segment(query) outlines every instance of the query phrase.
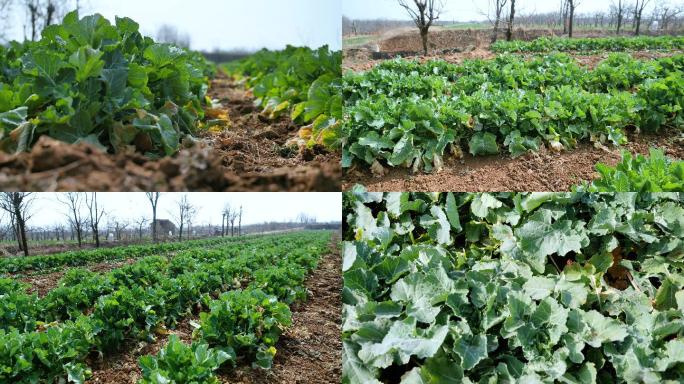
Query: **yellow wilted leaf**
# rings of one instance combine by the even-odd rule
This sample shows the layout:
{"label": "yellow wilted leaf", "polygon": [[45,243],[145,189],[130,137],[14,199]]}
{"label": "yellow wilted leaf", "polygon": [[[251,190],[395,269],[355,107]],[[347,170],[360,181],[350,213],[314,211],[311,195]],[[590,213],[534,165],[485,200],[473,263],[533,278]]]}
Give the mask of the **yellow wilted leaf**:
{"label": "yellow wilted leaf", "polygon": [[209,108],[205,109],[205,117],[209,120],[214,120],[216,119],[230,121],[230,118],[227,110],[216,108]]}
{"label": "yellow wilted leaf", "polygon": [[303,127],[299,130],[298,134],[300,138],[307,140],[310,138],[311,138],[312,132],[312,127],[310,126],[305,126],[307,127]]}

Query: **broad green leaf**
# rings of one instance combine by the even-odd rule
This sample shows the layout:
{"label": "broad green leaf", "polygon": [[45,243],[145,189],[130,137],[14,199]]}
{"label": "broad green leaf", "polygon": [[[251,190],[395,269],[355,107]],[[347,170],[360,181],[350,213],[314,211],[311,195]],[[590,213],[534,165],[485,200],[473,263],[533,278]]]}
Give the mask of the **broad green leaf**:
{"label": "broad green leaf", "polygon": [[499,148],[494,134],[487,132],[476,132],[471,138],[469,142],[469,151],[473,156],[480,155],[490,155],[499,153]]}
{"label": "broad green leaf", "polygon": [[487,337],[481,334],[479,335],[462,335],[456,342],[453,351],[461,357],[461,365],[464,370],[469,370],[475,367],[479,362],[487,357]]}

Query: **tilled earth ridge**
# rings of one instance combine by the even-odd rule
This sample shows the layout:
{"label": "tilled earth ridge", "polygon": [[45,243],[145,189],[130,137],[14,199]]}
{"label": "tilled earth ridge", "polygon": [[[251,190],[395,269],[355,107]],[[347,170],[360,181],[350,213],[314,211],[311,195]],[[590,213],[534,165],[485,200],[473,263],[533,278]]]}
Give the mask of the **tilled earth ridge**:
{"label": "tilled earth ridge", "polygon": [[346,171],[343,180],[343,187],[346,191],[356,184],[362,184],[370,191],[464,191],[473,192],[496,191],[569,191],[573,185],[592,180],[599,176],[594,167],[599,162],[613,166],[620,161],[621,151],[627,150],[633,153],[648,154],[650,147],[660,148],[669,156],[676,159],[684,159],[684,140],[678,137],[676,132],[665,132],[659,136],[643,135],[629,137],[630,143],[621,147],[597,148],[588,143],[582,143],[576,148],[558,153],[543,148],[538,152],[512,158],[506,154],[491,156],[476,156],[467,155],[461,160],[450,158],[445,159],[445,166],[441,172],[428,174],[420,173],[412,175],[409,169],[385,167],[386,173],[383,177],[375,177],[368,167],[355,166]]}

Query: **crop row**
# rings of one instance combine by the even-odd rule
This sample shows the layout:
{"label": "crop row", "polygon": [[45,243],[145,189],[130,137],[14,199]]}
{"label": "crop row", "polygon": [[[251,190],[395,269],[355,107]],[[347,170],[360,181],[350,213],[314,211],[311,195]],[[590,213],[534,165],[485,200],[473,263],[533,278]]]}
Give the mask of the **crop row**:
{"label": "crop row", "polygon": [[589,183],[587,182],[575,188],[575,190],[593,192],[638,192],[642,193],[657,192],[675,192],[684,190],[684,161],[671,159],[664,155],[662,150],[652,148],[647,156],[638,154],[634,156],[628,151],[624,151],[620,162],[613,167],[599,162],[596,167],[599,177]]}
{"label": "crop row", "polygon": [[676,383],[684,376],[684,270],[680,261],[684,252],[684,199],[680,193],[645,194],[629,193],[600,194],[582,193],[365,193],[361,187],[344,194],[346,226],[343,267],[343,383],[418,382],[460,383],[488,382],[565,383]]}
{"label": "crop row", "polygon": [[635,127],[643,131],[655,132],[665,126],[684,126],[682,110],[684,106],[684,54],[651,61],[639,61],[626,54],[613,54],[591,71],[579,66],[575,60],[563,53],[525,60],[506,54],[493,60],[476,60],[457,65],[439,61],[424,63],[396,60],[379,65],[365,73],[347,73],[344,78],[345,119],[343,129],[343,167],[349,167],[356,161],[372,165],[404,166],[428,172],[441,166],[446,152],[459,157],[463,144],[472,155],[495,154],[506,148],[513,156],[536,150],[544,144],[556,150],[573,147],[581,140],[618,145],[626,142],[625,128]]}
{"label": "crop row", "polygon": [[512,41],[498,41],[491,46],[492,51],[500,53],[509,52],[539,52],[562,51],[578,51],[582,52],[599,51],[626,51],[649,50],[680,50],[684,49],[684,37],[662,36],[642,36],[638,37],[619,37],[597,38],[575,38],[571,39],[542,37],[529,41],[522,41],[518,40]]}
{"label": "crop row", "polygon": [[111,152],[125,152],[133,149],[143,153],[158,155],[173,154],[179,149],[181,138],[188,134],[193,134],[204,115],[203,105],[208,87],[208,80],[214,70],[201,55],[169,44],[159,44],[139,33],[139,25],[129,18],[118,18],[114,25],[99,14],[79,18],[77,12],[67,14],[62,24],[46,26],[38,42],[11,43],[8,48],[0,47],[0,146],[5,152],[23,151],[31,148],[39,136],[45,135],[70,143],[86,142],[103,148]]}
{"label": "crop row", "polygon": [[[242,244],[227,245],[225,249],[204,251],[199,249],[185,251],[170,259],[155,257],[143,259],[124,272],[98,275],[81,271],[65,277],[61,287],[69,291],[69,295],[55,294],[56,303],[61,297],[69,309],[64,315],[68,320],[47,323],[39,322],[37,330],[25,332],[11,327],[9,331],[0,330],[0,381],[7,380],[14,382],[55,382],[66,379],[81,383],[89,374],[85,361],[93,353],[103,353],[119,349],[129,340],[151,340],[167,326],[172,326],[191,311],[208,305],[213,310],[217,304],[212,304],[211,297],[226,290],[244,288],[252,292],[263,291],[264,299],[288,302],[304,295],[301,285],[307,271],[314,268],[329,239],[326,233],[314,232],[276,236],[258,239]],[[273,351],[254,340],[254,346],[234,347],[234,351],[259,360],[265,366],[269,358],[262,353]],[[208,340],[216,320],[210,315],[201,315],[202,323],[200,327]],[[222,328],[222,332],[239,334],[240,329]],[[218,300],[229,303],[234,300],[228,296],[221,296]],[[77,297],[78,290],[84,291],[84,296]],[[91,297],[95,299],[94,305],[89,308]],[[53,306],[53,310],[61,312],[60,306]],[[82,282],[73,281],[78,276]]]}
{"label": "crop row", "polygon": [[339,132],[342,113],[342,100],[340,95],[341,81],[341,65],[342,55],[340,51],[332,51],[326,46],[313,50],[309,48],[288,46],[285,50],[279,51],[262,50],[251,56],[238,62],[225,65],[224,69],[230,74],[240,79],[244,79],[248,88],[252,89],[256,100],[256,105],[262,108],[261,115],[271,120],[287,114],[296,124],[307,124],[299,135],[307,140],[309,144],[323,144],[329,147],[339,146]]}
{"label": "crop row", "polygon": [[44,271],[59,267],[72,266],[79,266],[97,262],[134,258],[152,255],[158,255],[198,247],[210,247],[232,242],[246,240],[251,236],[236,238],[215,238],[154,244],[122,246],[115,247],[70,251],[47,255],[24,257],[13,257],[0,259],[0,273],[15,273],[30,270],[37,270]]}

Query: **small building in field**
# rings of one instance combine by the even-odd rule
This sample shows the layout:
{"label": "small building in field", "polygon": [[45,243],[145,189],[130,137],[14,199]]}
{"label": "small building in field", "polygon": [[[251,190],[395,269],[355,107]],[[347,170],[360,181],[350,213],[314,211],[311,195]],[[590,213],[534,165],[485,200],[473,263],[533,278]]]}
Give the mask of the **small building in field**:
{"label": "small building in field", "polygon": [[[159,239],[172,238],[177,236],[177,228],[175,224],[171,221],[166,219],[157,219],[156,223],[157,227],[157,235]],[[150,228],[152,231],[153,227],[151,223]]]}

